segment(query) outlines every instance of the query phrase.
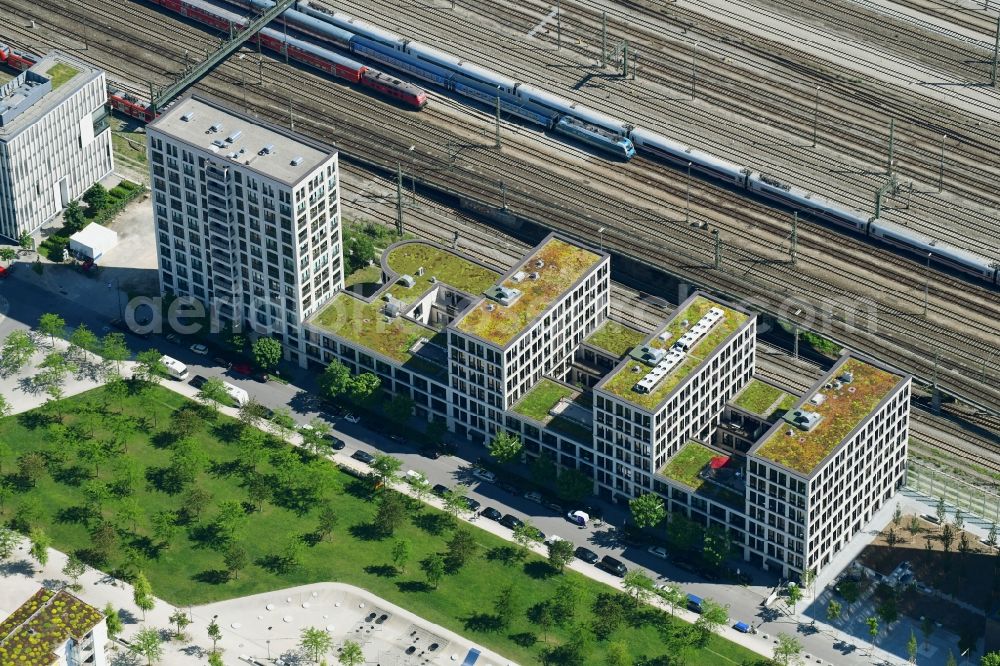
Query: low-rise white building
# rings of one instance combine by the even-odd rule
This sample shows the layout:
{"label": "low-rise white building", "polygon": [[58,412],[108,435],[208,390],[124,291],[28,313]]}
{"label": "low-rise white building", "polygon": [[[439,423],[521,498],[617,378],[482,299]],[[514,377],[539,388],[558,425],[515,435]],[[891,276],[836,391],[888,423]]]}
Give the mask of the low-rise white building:
{"label": "low-rise white building", "polygon": [[105,72],[63,53],[53,52],[0,88],[0,235],[16,240],[25,232],[32,232],[60,213],[69,202],[79,197],[93,184],[114,170],[107,106]]}
{"label": "low-rise white building", "polygon": [[106,666],[108,662],[104,650],[108,639],[103,613],[66,591],[56,591],[43,588],[39,590],[10,615],[0,623],[0,665],[48,666]]}
{"label": "low-rise white building", "polygon": [[89,259],[96,263],[111,249],[118,243],[118,235],[115,231],[96,223],[90,223],[82,230],[70,236],[69,251],[76,256],[83,259]]}

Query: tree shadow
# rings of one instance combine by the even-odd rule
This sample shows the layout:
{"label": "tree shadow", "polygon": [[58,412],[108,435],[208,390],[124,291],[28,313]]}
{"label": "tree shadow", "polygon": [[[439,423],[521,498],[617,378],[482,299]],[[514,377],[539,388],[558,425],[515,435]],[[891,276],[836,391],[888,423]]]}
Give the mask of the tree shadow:
{"label": "tree shadow", "polygon": [[217,478],[222,477],[228,477],[243,471],[243,467],[237,459],[225,461],[210,461],[207,469],[208,473]]}
{"label": "tree shadow", "polygon": [[150,467],[146,470],[145,477],[148,483],[155,489],[170,495],[175,495],[183,490],[184,483],[174,472],[170,467]]}
{"label": "tree shadow", "polygon": [[523,559],[523,553],[519,548],[512,546],[500,546],[489,549],[485,554],[486,559],[490,561],[497,561],[505,565],[510,566]]}
{"label": "tree shadow", "polygon": [[466,630],[471,631],[490,633],[496,633],[503,627],[503,621],[499,616],[485,613],[476,613],[463,619],[463,623]]}
{"label": "tree shadow", "polygon": [[535,560],[524,564],[523,569],[524,573],[535,580],[545,580],[559,574],[558,570],[554,568],[546,562]]}
{"label": "tree shadow", "polygon": [[79,465],[65,465],[54,469],[50,469],[50,474],[54,481],[68,486],[77,487],[92,477],[90,470]]}
{"label": "tree shadow", "polygon": [[86,526],[89,522],[92,515],[90,510],[86,507],[82,506],[74,506],[72,507],[66,507],[59,510],[55,514],[55,522],[62,524],[80,524]]}
{"label": "tree shadow", "polygon": [[25,428],[31,430],[42,428],[46,428],[51,424],[58,420],[54,415],[48,414],[36,410],[32,410],[27,412],[23,412],[17,415],[17,420],[20,425]]}
{"label": "tree shadow", "polygon": [[174,433],[167,431],[161,431],[154,434],[149,440],[152,446],[157,449],[168,449],[179,440],[179,437]]}
{"label": "tree shadow", "polygon": [[378,541],[382,540],[387,536],[373,523],[359,523],[349,527],[348,532],[354,537],[362,541]]}
{"label": "tree shadow", "polygon": [[522,632],[518,633],[508,635],[508,637],[511,641],[520,646],[525,648],[529,648],[533,646],[537,643],[538,639],[537,635],[532,632]]}
{"label": "tree shadow", "polygon": [[372,485],[367,480],[353,479],[344,486],[344,490],[350,495],[358,499],[369,501],[373,500]]}
{"label": "tree shadow", "polygon": [[143,535],[135,535],[128,544],[148,559],[154,559],[158,558],[161,551],[161,547],[151,537]]}
{"label": "tree shadow", "polygon": [[397,576],[399,572],[393,565],[384,564],[382,565],[369,565],[364,568],[364,572],[383,578],[393,578]]}
{"label": "tree shadow", "polygon": [[435,513],[422,513],[412,517],[411,521],[415,526],[429,534],[435,536],[439,536],[451,526],[451,516],[447,514]]}
{"label": "tree shadow", "polygon": [[240,422],[227,421],[227,422],[216,424],[211,429],[211,434],[224,443],[233,443],[239,439],[243,426]]}
{"label": "tree shadow", "polygon": [[225,544],[225,540],[215,525],[210,523],[191,526],[188,531],[188,538],[193,543],[196,548],[218,549]]}
{"label": "tree shadow", "polygon": [[208,569],[192,575],[191,579],[197,582],[215,585],[223,584],[228,582],[230,578],[229,572],[221,569]]}
{"label": "tree shadow", "polygon": [[7,577],[16,575],[29,577],[34,575],[34,568],[31,562],[26,559],[8,561],[0,564],[0,576]]}
{"label": "tree shadow", "polygon": [[413,580],[411,581],[400,581],[396,583],[397,589],[401,592],[407,593],[420,592],[429,592],[433,589],[427,582]]}

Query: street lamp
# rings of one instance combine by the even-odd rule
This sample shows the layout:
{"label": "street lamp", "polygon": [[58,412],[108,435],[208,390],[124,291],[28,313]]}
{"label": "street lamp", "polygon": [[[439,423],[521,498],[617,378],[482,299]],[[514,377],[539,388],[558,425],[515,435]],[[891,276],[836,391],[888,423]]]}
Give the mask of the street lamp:
{"label": "street lamp", "polygon": [[603,234],[605,231],[605,227],[600,227],[598,230],[599,237],[600,241],[600,249],[603,253]]}

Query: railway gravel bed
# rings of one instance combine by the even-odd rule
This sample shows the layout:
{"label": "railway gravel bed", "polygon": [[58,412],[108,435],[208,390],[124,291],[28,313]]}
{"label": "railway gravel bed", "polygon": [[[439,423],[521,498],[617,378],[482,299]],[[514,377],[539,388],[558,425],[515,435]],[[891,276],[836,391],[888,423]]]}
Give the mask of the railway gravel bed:
{"label": "railway gravel bed", "polygon": [[[421,143],[422,178],[434,182],[442,182],[486,200],[496,196],[491,179],[484,188],[484,174],[496,179],[498,164],[502,163],[509,171],[499,171],[500,178],[521,168],[532,180],[520,186],[523,190],[507,188],[512,208],[539,219],[548,218],[556,226],[576,235],[592,235],[598,224],[620,207],[613,202],[590,206],[590,199],[580,203],[581,197],[592,199],[594,194],[578,184],[553,185],[550,194],[561,199],[559,207],[553,207],[531,190],[539,187],[546,189],[557,181],[540,166],[524,160],[564,158],[571,152],[553,142],[539,141],[538,134],[515,127],[509,130],[515,139],[524,135],[524,142],[499,152],[484,150],[481,143],[469,143],[480,135],[481,123],[449,111],[446,103],[440,111],[421,115],[419,121],[413,113],[398,120],[398,110],[312,75],[300,73],[296,76],[307,83],[308,94],[302,94],[303,85],[289,80],[286,67],[265,57],[261,68],[266,90],[252,88],[245,93],[239,91],[240,66],[228,62],[199,85],[239,107],[245,98],[262,117],[269,117],[281,122],[288,118],[283,100],[299,92],[295,109],[297,129],[326,139],[339,141],[346,152],[367,148],[383,164],[396,162],[392,158],[406,153],[413,140]],[[667,249],[662,241],[663,229],[655,227],[637,240],[636,236],[619,232],[621,238],[606,234],[607,245],[614,241],[624,252],[661,264]],[[694,275],[699,282],[715,283],[734,293],[744,292],[748,282],[746,266],[734,273],[716,272],[699,265],[681,267],[681,271]],[[783,288],[788,276],[768,276],[765,285],[755,286],[753,296],[766,305],[773,305],[772,292]],[[449,143],[458,148],[470,163],[469,154],[482,159],[474,164],[453,164],[454,160],[443,159],[441,146]],[[169,40],[175,62],[186,42],[180,36],[193,28],[173,22],[171,29],[179,35]],[[683,244],[692,245],[692,239],[704,238],[705,233],[680,227],[677,234]],[[871,345],[888,349],[885,340],[878,336],[865,336],[859,340],[862,349]],[[371,123],[381,125],[382,140],[377,148],[370,147]],[[727,247],[737,260],[759,262],[744,250]],[[908,362],[910,354],[893,352],[886,354],[875,348],[871,353]],[[437,121],[451,122],[448,131],[423,124],[424,117]],[[812,296],[828,292],[832,285],[822,283],[805,291]],[[592,216],[593,223],[580,224],[586,214],[579,214],[580,207],[600,213]],[[124,64],[110,56],[106,66],[120,71]],[[171,19],[146,17],[138,21],[171,24]],[[557,165],[561,176],[574,172],[564,165]],[[539,153],[538,143],[555,155]],[[168,45],[157,42],[157,51],[168,49]],[[935,298],[935,307],[940,307],[945,299]],[[646,238],[658,240],[655,244],[640,242]],[[703,242],[698,254],[707,255]],[[433,169],[439,170],[436,177],[429,172]],[[428,141],[438,148],[427,148]],[[327,121],[335,119],[333,128]],[[396,121],[403,127],[392,127]]]}

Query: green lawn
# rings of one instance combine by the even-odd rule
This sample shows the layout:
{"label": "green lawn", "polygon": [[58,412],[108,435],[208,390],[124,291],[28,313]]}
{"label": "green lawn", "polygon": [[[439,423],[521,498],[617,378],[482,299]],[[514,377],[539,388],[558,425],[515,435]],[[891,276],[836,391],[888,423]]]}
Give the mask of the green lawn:
{"label": "green lawn", "polygon": [[584,341],[589,344],[605,350],[617,357],[621,357],[646,339],[648,335],[615,321],[609,319]]}
{"label": "green lawn", "polygon": [[360,284],[377,284],[381,279],[382,275],[380,265],[374,264],[353,272],[345,278],[345,288]]}
{"label": "green lawn", "polygon": [[514,411],[544,423],[549,417],[549,411],[562,399],[574,395],[576,391],[546,378],[542,378],[513,408]]}
{"label": "green lawn", "polygon": [[46,73],[52,80],[52,89],[55,90],[63,85],[79,73],[79,70],[65,63],[57,63],[48,69]]}
{"label": "green lawn", "polygon": [[755,414],[764,415],[775,402],[785,394],[782,390],[754,378],[731,404]]}
{"label": "green lawn", "polygon": [[[375,510],[365,485],[323,461],[296,453],[272,440],[267,447],[269,459],[258,464],[257,471],[278,496],[264,502],[262,511],[251,513],[236,539],[246,547],[251,562],[234,581],[226,578],[218,538],[210,527],[220,501],[248,501],[248,493],[242,486],[250,471],[237,462],[239,427],[232,419],[202,420],[192,437],[195,450],[204,451],[208,464],[193,482],[214,498],[202,514],[183,521],[164,549],[151,538],[150,516],[163,509],[182,513],[186,506],[182,493],[156,489],[175,444],[165,429],[188,400],[164,388],[154,388],[142,396],[128,396],[120,403],[101,388],[59,402],[56,406],[0,420],[0,439],[11,451],[0,455],[4,477],[16,490],[3,509],[3,520],[10,520],[18,507],[36,500],[40,514],[33,522],[45,528],[61,551],[82,551],[92,548],[85,522],[96,523],[95,511],[116,524],[120,541],[104,568],[120,568],[128,557],[149,576],[155,594],[177,605],[197,604],[317,581],[341,581],[362,587],[523,664],[540,663],[542,648],[563,642],[570,628],[552,628],[544,632],[526,618],[525,610],[552,596],[561,579],[534,555],[521,562],[505,563],[498,557],[512,544],[472,527],[480,551],[458,572],[445,576],[438,589],[427,588],[417,563],[430,553],[443,552],[451,531],[435,532],[441,513],[412,501],[407,520],[391,539],[379,539],[369,526]],[[633,656],[660,656],[668,650],[663,632],[675,631],[682,625],[651,609],[637,610],[636,628],[620,627],[608,640],[625,642]],[[134,528],[118,515],[123,500],[105,497],[101,509],[84,507],[84,488],[94,498],[100,486],[122,488],[112,482],[131,462],[138,477],[133,496],[142,510]],[[75,449],[80,441],[108,441],[120,407],[125,419],[140,419],[140,429],[123,440],[127,450],[95,466],[79,459]],[[739,664],[756,657],[752,652],[714,636],[706,648],[691,654],[689,664]],[[506,584],[516,589],[515,611],[509,628],[489,629],[493,599]],[[49,462],[34,486],[16,473],[16,458],[30,452],[42,452]],[[589,626],[593,620],[589,600],[610,588],[573,573],[567,573],[581,584],[583,600],[578,605],[577,620]],[[304,541],[299,567],[281,574],[268,560],[291,541]],[[317,542],[309,538],[316,530],[318,507],[328,501],[340,519],[330,540]],[[412,554],[407,572],[398,574],[390,565],[392,545],[399,537],[412,543]],[[52,423],[59,420],[85,434],[58,442]],[[601,641],[588,651],[585,664],[603,664],[607,642]]]}

